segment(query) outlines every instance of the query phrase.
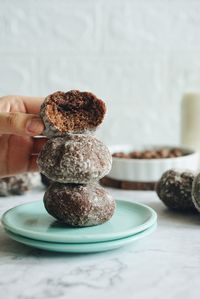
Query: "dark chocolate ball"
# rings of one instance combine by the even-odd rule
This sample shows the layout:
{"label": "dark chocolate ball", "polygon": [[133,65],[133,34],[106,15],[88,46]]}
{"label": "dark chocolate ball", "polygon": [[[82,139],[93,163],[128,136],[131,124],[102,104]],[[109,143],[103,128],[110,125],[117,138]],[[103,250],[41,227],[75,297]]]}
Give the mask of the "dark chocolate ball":
{"label": "dark chocolate ball", "polygon": [[107,191],[98,184],[87,185],[73,184],[66,184],[54,183],[46,190],[44,197],[44,204],[46,209],[48,213],[61,222],[71,226],[76,226],[81,227],[88,226],[92,226],[101,224],[109,220],[112,216],[114,212],[115,208],[115,201]]}
{"label": "dark chocolate ball", "polygon": [[84,133],[89,131],[93,131],[102,123],[106,110],[105,103],[100,99],[99,99],[93,94],[89,92],[81,92],[78,90],[70,90],[72,91],[64,92],[58,91],[46,97],[42,105],[40,114],[43,121],[44,121],[45,127],[44,135],[49,137],[56,136],[64,136],[70,133]]}
{"label": "dark chocolate ball", "polygon": [[89,135],[77,135],[73,134],[65,137],[59,137],[53,138],[47,141],[39,155],[38,160],[38,165],[41,172],[50,179],[62,183],[70,183],[85,184],[97,181],[104,176],[110,171],[112,162],[112,158],[110,153],[107,147],[100,141],[93,137]]}
{"label": "dark chocolate ball", "polygon": [[196,210],[194,205],[192,201],[192,185],[194,178],[194,174],[190,172],[180,172],[172,169],[167,171],[163,174],[161,178],[158,182],[156,186],[156,190],[158,197],[162,200],[165,205],[171,209],[181,211],[194,211]]}

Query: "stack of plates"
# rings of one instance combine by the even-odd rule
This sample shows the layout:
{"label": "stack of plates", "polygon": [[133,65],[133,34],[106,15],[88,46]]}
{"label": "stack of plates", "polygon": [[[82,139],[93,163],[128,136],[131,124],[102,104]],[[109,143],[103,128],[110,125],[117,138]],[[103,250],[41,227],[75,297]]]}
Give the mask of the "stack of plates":
{"label": "stack of plates", "polygon": [[18,206],[7,211],[2,218],[2,223],[8,235],[16,241],[34,247],[46,250],[62,252],[81,253],[106,251],[107,250],[115,249],[131,243],[152,233],[156,227],[157,216],[154,210],[144,205],[126,201],[116,200],[117,207],[114,215],[111,220],[104,224],[92,227],[78,228],[73,228],[62,224],[58,222],[46,212],[42,201],[38,201]]}

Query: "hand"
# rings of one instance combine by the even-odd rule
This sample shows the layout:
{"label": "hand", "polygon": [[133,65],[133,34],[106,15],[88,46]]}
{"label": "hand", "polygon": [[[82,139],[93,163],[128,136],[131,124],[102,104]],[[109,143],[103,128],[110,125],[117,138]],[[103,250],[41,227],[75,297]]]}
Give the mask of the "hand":
{"label": "hand", "polygon": [[46,139],[41,137],[35,139],[33,136],[39,135],[44,131],[44,126],[38,114],[43,100],[42,98],[27,97],[19,96],[6,96],[0,98],[0,177],[5,177],[26,172],[34,172],[38,170],[36,161],[39,152],[46,141]]}

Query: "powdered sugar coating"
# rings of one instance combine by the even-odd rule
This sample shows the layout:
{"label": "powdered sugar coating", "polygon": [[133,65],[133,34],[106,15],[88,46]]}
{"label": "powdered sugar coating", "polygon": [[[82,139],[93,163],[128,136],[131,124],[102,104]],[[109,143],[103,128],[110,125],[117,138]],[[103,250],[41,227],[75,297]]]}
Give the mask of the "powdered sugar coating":
{"label": "powdered sugar coating", "polygon": [[107,191],[98,184],[86,185],[65,184],[53,183],[47,190],[44,196],[44,204],[47,211],[51,215],[60,221],[68,225],[81,227],[88,226],[98,225],[103,223],[109,220],[112,216],[114,212],[115,208],[115,201]]}
{"label": "powdered sugar coating", "polygon": [[64,183],[69,183],[86,184],[97,181],[109,173],[112,163],[112,158],[110,153],[107,147],[100,141],[93,136],[76,134],[63,137],[58,137],[48,140],[44,147],[40,153],[38,159],[38,164],[40,171],[46,176],[52,180],[57,182]]}

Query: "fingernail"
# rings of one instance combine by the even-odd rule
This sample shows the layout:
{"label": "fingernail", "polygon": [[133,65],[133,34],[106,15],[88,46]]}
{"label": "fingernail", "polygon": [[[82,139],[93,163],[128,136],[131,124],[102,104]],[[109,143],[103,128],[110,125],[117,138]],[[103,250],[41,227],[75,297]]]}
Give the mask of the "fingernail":
{"label": "fingernail", "polygon": [[29,133],[34,134],[41,134],[44,129],[44,125],[40,118],[34,118],[30,119],[27,123],[26,128]]}

